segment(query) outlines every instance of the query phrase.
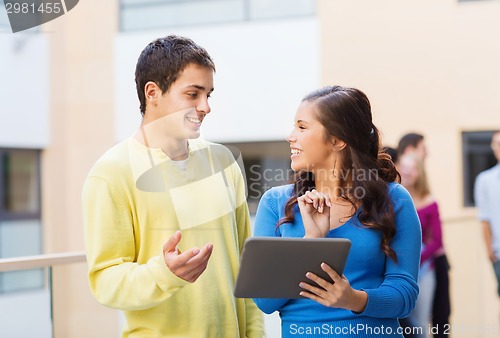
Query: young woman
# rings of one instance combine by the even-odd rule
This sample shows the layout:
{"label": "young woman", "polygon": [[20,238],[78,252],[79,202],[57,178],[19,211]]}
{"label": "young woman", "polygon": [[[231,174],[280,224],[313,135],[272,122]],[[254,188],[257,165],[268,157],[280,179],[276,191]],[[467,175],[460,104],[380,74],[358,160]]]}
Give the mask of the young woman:
{"label": "young woman", "polygon": [[[410,153],[401,157],[398,162],[398,168],[401,174],[401,184],[406,187],[413,199],[421,223],[423,244],[422,242],[421,263],[419,281],[420,295],[415,308],[409,319],[411,325],[423,327],[429,327],[432,316],[433,305],[436,301],[435,297],[441,297],[437,299],[442,304],[441,308],[446,310],[441,312],[446,319],[448,318],[450,306],[449,304],[448,265],[442,240],[442,230],[439,212],[437,203],[431,194],[428,183],[423,161],[417,154]],[[445,270],[440,281],[445,284],[438,296],[435,291],[436,283],[436,266],[444,266]],[[446,328],[446,322],[440,321],[433,321],[433,329],[439,329],[438,335],[435,330],[433,337],[442,337]],[[421,337],[425,337],[429,335],[421,335]]]}
{"label": "young woman", "polygon": [[301,299],[254,299],[259,308],[267,314],[279,311],[282,321],[282,337],[403,337],[397,318],[408,316],[413,309],[418,295],[418,277],[421,242],[420,224],[410,196],[402,186],[394,182],[399,176],[388,155],[381,151],[378,129],[373,125],[370,103],[366,95],[357,89],[334,86],[320,89],[307,96],[300,105],[296,114],[294,128],[288,139],[291,149],[291,168],[296,172],[295,183],[268,190],[260,201],[255,221],[255,236],[300,237],[328,237],[349,238],[353,243],[342,277],[323,263],[322,268],[332,278],[332,283],[310,273],[306,275],[311,283],[302,283]]}

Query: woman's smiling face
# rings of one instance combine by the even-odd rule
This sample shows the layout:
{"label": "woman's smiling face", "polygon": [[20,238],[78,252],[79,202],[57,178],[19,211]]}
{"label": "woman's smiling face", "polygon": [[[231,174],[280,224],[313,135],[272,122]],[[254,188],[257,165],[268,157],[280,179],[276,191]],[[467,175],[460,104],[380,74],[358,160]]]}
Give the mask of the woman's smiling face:
{"label": "woman's smiling face", "polygon": [[294,127],[287,139],[290,145],[291,151],[291,168],[295,171],[303,170],[313,172],[322,169],[333,169],[333,158],[335,155],[332,149],[332,145],[325,140],[325,128],[316,117],[318,113],[313,102],[303,101],[300,105],[295,116]]}

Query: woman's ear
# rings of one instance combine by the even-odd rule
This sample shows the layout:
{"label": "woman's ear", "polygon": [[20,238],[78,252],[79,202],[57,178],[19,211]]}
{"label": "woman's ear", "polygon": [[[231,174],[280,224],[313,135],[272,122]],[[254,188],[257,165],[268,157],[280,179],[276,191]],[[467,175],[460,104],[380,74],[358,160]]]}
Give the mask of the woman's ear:
{"label": "woman's ear", "polygon": [[335,151],[340,151],[344,149],[347,145],[346,142],[341,139],[337,137],[332,137],[331,143],[332,145],[332,150]]}

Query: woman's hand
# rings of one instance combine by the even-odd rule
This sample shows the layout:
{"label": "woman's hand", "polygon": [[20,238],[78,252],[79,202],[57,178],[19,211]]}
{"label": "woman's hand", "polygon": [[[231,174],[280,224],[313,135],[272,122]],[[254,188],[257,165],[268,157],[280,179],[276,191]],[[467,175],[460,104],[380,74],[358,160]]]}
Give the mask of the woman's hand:
{"label": "woman's hand", "polygon": [[305,230],[305,238],[324,238],[330,229],[330,210],[331,204],[329,196],[315,190],[308,191],[297,199]]}
{"label": "woman's hand", "polygon": [[312,273],[308,272],[305,276],[317,284],[321,287],[314,286],[303,282],[298,285],[306,291],[299,292],[301,296],[311,299],[327,307],[341,308],[360,313],[364,311],[368,298],[367,294],[363,291],[355,290],[351,287],[349,282],[344,275],[340,276],[329,266],[322,262],[321,267],[330,277],[333,281],[333,284]]}

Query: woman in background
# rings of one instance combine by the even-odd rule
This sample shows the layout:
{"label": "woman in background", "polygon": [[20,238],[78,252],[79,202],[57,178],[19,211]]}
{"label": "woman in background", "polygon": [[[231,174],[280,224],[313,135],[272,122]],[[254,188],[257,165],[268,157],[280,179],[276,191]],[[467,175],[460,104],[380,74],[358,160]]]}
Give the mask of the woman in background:
{"label": "woman in background", "polygon": [[[448,265],[442,240],[442,229],[437,201],[431,196],[423,161],[420,157],[413,153],[409,153],[400,157],[397,165],[401,175],[401,182],[407,189],[411,195],[418,213],[422,228],[422,241],[421,264],[419,281],[420,293],[416,306],[410,317],[410,324],[418,326],[428,328],[432,318],[432,309],[435,295],[436,279],[436,273],[435,264],[443,264]],[[433,326],[434,330],[439,329],[439,334],[443,334],[449,327],[439,326],[439,322]],[[448,295],[448,282],[446,279],[446,287],[445,291]]]}

